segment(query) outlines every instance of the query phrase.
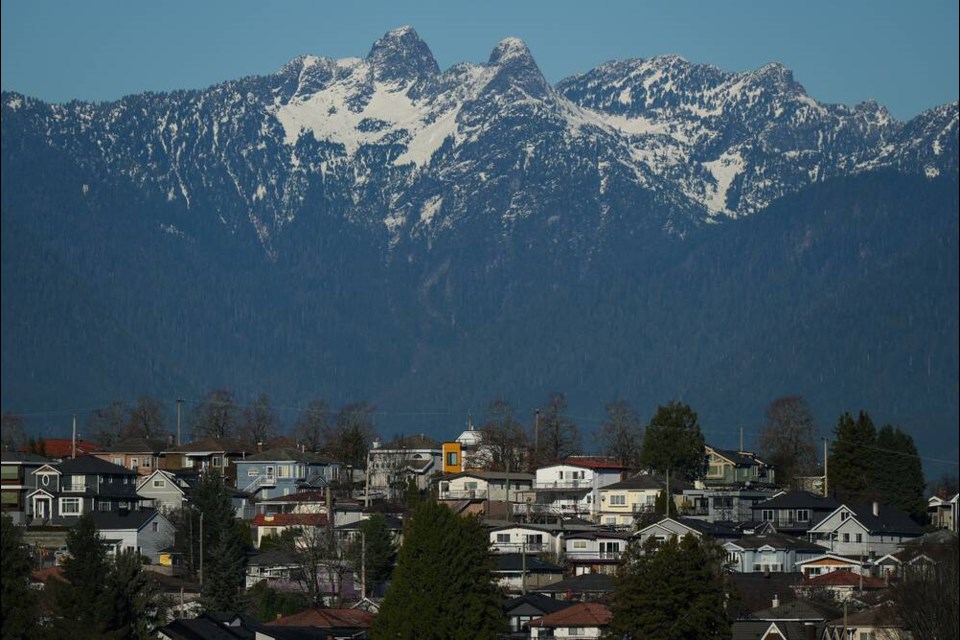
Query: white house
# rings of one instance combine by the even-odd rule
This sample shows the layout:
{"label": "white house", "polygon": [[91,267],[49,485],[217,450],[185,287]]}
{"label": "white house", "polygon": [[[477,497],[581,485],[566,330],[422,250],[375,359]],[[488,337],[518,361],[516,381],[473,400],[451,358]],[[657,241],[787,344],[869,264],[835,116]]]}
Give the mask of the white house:
{"label": "white house", "polygon": [[562,549],[562,541],[564,530],[559,524],[544,525],[540,524],[510,524],[492,527],[489,533],[491,548],[494,553],[548,553],[559,555]]}
{"label": "white house", "polygon": [[368,451],[366,492],[369,497],[375,495],[395,498],[403,494],[409,479],[413,479],[420,490],[429,488],[433,473],[439,473],[442,467],[442,443],[422,435],[398,438],[384,445],[378,440],[374,440],[372,448]]}
{"label": "white house", "polygon": [[171,472],[158,469],[138,480],[136,492],[143,499],[146,506],[151,506],[163,513],[168,514],[179,509],[183,506],[189,486],[186,481],[178,477]]}
{"label": "white house", "polygon": [[574,571],[574,575],[581,575],[587,573],[615,573],[619,565],[620,559],[627,546],[630,538],[629,534],[615,531],[586,531],[567,534],[564,538],[565,558]]}
{"label": "white house", "polygon": [[525,499],[528,512],[584,517],[596,521],[600,512],[600,489],[621,481],[627,469],[621,464],[604,459],[586,458],[570,458],[564,462],[543,467],[537,469],[532,492]]}
{"label": "white house", "polygon": [[726,542],[724,547],[731,570],[740,573],[790,573],[799,571],[798,562],[821,556],[828,551],[825,547],[808,541],[783,534],[771,532],[753,535]]}
{"label": "white house", "polygon": [[905,513],[897,509],[874,502],[870,505],[842,505],[808,530],[808,536],[811,541],[819,543],[840,555],[871,557],[882,556],[895,551],[904,543],[919,537],[923,534],[922,528],[911,520]]}
{"label": "white house", "polygon": [[532,490],[534,475],[526,473],[513,473],[486,471],[469,471],[440,478],[438,495],[441,500],[481,499],[521,503],[523,495],[527,495]]}
{"label": "white house", "polygon": [[159,563],[161,551],[170,547],[174,542],[175,528],[171,522],[154,508],[129,511],[95,511],[90,513],[99,535],[108,545],[108,552],[114,554],[122,550],[135,550],[155,564]]}

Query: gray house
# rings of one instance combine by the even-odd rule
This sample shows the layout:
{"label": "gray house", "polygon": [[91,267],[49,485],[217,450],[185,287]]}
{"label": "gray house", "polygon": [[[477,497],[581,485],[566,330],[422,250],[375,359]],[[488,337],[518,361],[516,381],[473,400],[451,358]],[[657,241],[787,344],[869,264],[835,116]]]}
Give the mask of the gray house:
{"label": "gray house", "polygon": [[792,573],[800,570],[797,563],[822,555],[828,551],[826,547],[801,539],[779,533],[764,533],[744,537],[738,540],[728,541],[724,545],[731,570],[742,573]]}

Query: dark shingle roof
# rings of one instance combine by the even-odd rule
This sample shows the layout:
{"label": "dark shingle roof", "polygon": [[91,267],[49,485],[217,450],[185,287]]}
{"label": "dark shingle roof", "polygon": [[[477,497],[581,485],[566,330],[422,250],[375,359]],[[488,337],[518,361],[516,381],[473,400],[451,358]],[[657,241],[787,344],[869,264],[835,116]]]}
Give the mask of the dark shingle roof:
{"label": "dark shingle roof", "polygon": [[754,505],[752,509],[794,509],[798,508],[825,511],[832,511],[840,506],[840,503],[833,498],[821,496],[805,491],[791,491],[780,494],[765,501]]}
{"label": "dark shingle roof", "polygon": [[137,472],[101,459],[93,455],[86,455],[71,459],[66,459],[55,467],[63,474],[119,475],[138,476]]}
{"label": "dark shingle roof", "polygon": [[329,464],[330,461],[311,452],[300,451],[299,449],[291,447],[282,447],[278,448],[274,448],[246,456],[243,461],[292,461],[322,464]]}
{"label": "dark shingle roof", "polygon": [[93,511],[90,514],[98,531],[107,530],[121,530],[128,529],[137,530],[141,527],[158,513],[155,509],[143,509],[120,512],[118,511]]}
{"label": "dark shingle roof", "polygon": [[557,599],[537,593],[527,593],[527,594],[508,600],[504,605],[504,610],[508,615],[519,607],[526,605],[535,610],[543,614],[548,614],[572,606],[575,602]]}
{"label": "dark shingle roof", "polygon": [[601,573],[589,573],[559,581],[548,585],[537,588],[535,591],[545,593],[612,593],[614,589],[614,580],[613,576]]}
{"label": "dark shingle roof", "polygon": [[765,546],[770,546],[776,549],[790,549],[800,551],[810,551],[820,553],[826,553],[829,551],[826,547],[795,537],[780,533],[762,533],[744,537],[734,542],[743,549],[758,549]]}
{"label": "dark shingle roof", "polygon": [[[651,474],[639,474],[616,483],[600,488],[605,491],[610,490],[660,490],[665,488],[665,479],[663,475]],[[678,477],[671,477],[670,482],[671,493],[693,488],[692,484]]]}
{"label": "dark shingle roof", "polygon": [[0,455],[0,461],[11,463],[25,463],[25,462],[42,464],[53,462],[48,458],[31,453],[19,451],[3,451]]}
{"label": "dark shingle roof", "polygon": [[104,446],[99,449],[97,453],[141,453],[145,452],[158,453],[163,450],[168,446],[166,440],[159,438],[132,437],[123,440],[109,446]]}
{"label": "dark shingle roof", "polygon": [[902,534],[919,536],[923,534],[923,528],[918,525],[904,512],[892,506],[877,505],[877,515],[873,514],[873,504],[850,504],[850,508],[856,515],[856,519],[872,533],[887,534]]}

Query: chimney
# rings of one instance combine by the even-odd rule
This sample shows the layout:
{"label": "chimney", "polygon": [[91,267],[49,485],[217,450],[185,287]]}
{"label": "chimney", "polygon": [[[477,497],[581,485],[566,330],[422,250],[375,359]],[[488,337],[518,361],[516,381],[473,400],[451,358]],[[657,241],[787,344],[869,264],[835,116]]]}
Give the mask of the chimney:
{"label": "chimney", "polygon": [[774,594],[772,601],[772,608],[777,608],[780,604],[780,602],[778,594]]}
{"label": "chimney", "polygon": [[374,439],[371,444],[372,448],[372,449],[376,449],[380,448],[381,444],[381,443],[379,438],[374,438]]}
{"label": "chimney", "polygon": [[804,636],[805,640],[816,640],[816,627],[815,623],[811,622],[804,622]]}
{"label": "chimney", "polygon": [[878,501],[874,501],[872,504],[872,512],[874,517],[879,517],[879,505]]}

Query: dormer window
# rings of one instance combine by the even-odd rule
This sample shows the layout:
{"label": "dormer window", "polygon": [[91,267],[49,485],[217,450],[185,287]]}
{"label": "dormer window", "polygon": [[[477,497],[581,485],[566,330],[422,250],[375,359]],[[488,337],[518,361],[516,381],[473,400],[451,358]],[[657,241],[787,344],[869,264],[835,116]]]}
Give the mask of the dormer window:
{"label": "dormer window", "polygon": [[841,521],[843,521],[847,520],[850,516],[850,515],[849,511],[845,510],[841,511],[840,516]]}

